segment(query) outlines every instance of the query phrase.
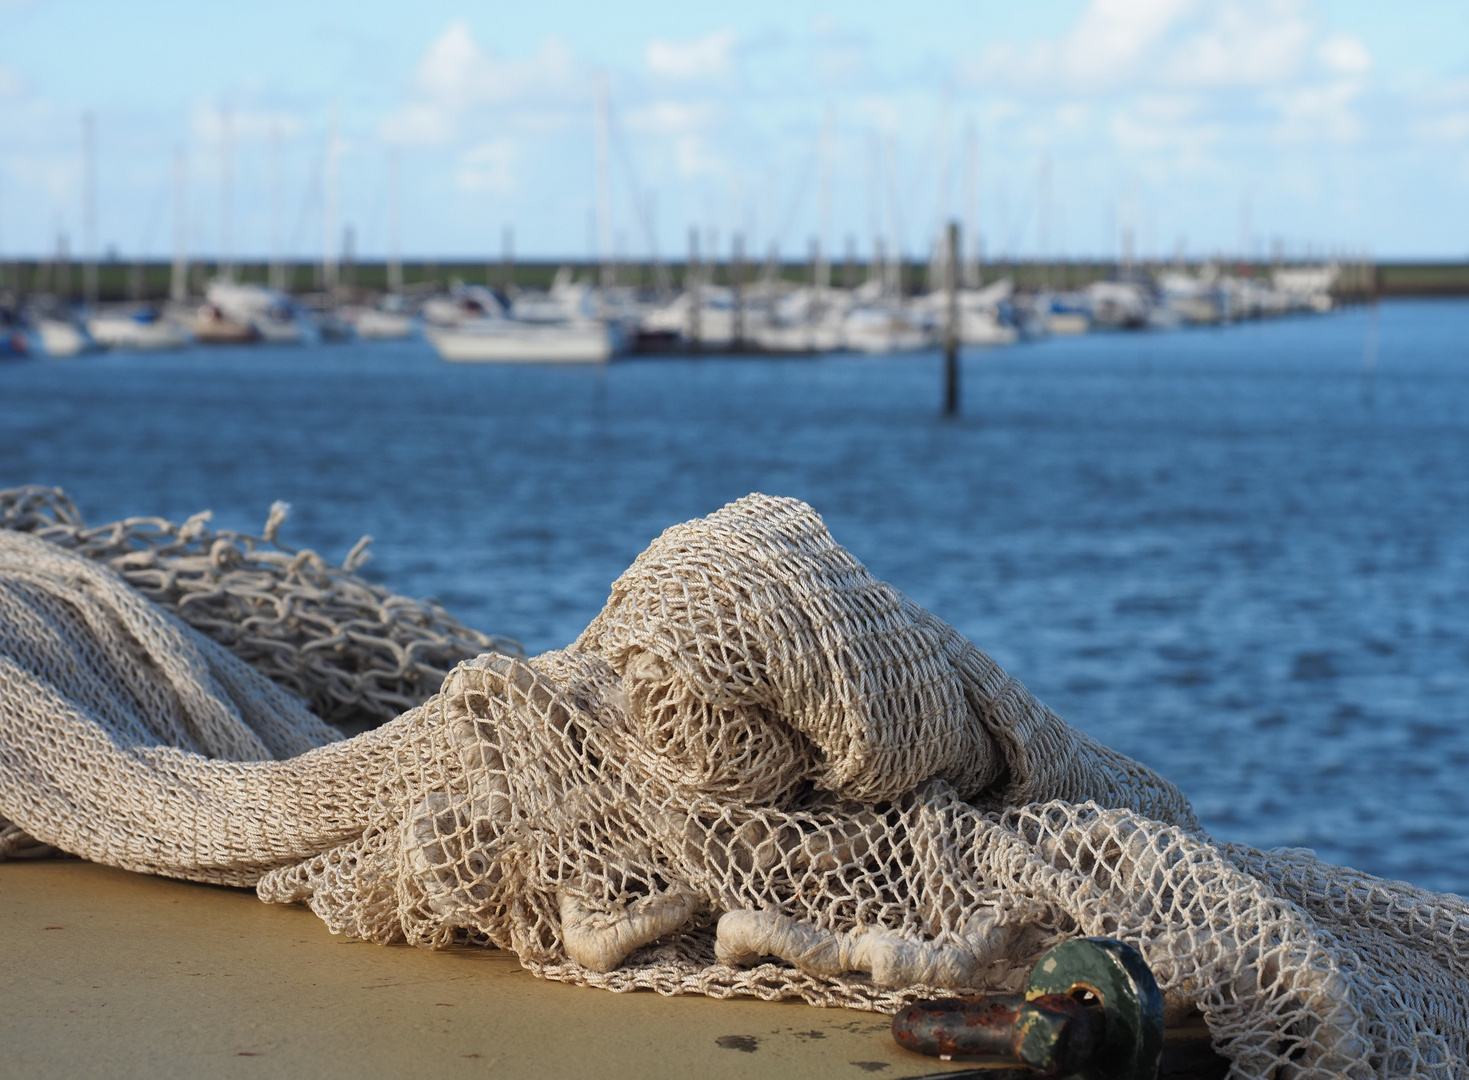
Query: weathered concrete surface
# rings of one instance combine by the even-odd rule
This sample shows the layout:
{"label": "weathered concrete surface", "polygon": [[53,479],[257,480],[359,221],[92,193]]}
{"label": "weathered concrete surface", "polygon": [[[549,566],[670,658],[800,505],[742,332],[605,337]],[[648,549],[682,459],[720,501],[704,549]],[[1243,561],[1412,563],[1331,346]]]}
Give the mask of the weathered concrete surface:
{"label": "weathered concrete surface", "polygon": [[0,863],[0,1077],[296,1078],[463,1077],[738,1080],[742,1078],[829,1078],[895,1080],[962,1068],[909,1054],[892,1043],[887,1017],[782,1003],[613,994],[535,980],[506,953],[471,948],[441,952],[349,942],[332,936],[307,909],[262,904],[248,891],[187,884],[74,862]]}

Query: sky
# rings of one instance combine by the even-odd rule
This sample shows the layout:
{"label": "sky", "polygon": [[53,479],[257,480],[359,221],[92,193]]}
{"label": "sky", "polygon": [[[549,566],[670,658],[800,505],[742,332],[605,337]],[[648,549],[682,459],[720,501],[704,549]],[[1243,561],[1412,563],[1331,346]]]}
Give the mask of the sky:
{"label": "sky", "polygon": [[[865,260],[879,241],[921,258],[944,220],[955,218],[987,258],[1235,255],[1369,253],[1379,258],[1469,259],[1469,3],[1456,0],[1048,0],[1043,5],[950,0],[908,4],[747,0],[739,4],[528,2],[187,3],[152,0],[0,0],[0,256],[53,252],[63,233],[71,251],[168,258],[179,237],[195,255],[319,257],[350,225],[359,257],[499,259],[507,228],[521,258],[683,256],[694,228],[704,249],[726,254],[736,233],[751,254],[803,258],[815,239],[838,260],[850,243]],[[95,130],[96,226],[88,232],[84,116]],[[600,85],[608,107],[600,171],[595,103]]]}

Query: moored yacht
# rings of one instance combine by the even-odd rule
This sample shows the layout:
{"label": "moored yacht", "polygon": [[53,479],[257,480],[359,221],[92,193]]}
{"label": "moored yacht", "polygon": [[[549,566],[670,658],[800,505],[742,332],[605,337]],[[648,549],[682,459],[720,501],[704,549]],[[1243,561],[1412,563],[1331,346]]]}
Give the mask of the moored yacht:
{"label": "moored yacht", "polygon": [[619,326],[594,320],[559,323],[534,323],[502,317],[488,317],[464,322],[454,327],[433,327],[425,334],[444,360],[460,362],[537,362],[600,363],[608,361],[625,347]]}
{"label": "moored yacht", "polygon": [[[626,347],[621,324],[594,317],[590,290],[578,290],[574,296],[558,295],[554,288],[547,298],[550,302],[538,307],[524,306],[517,300],[515,309],[509,310],[495,293],[481,287],[459,288],[449,300],[425,304],[426,336],[444,360],[463,362],[603,363]],[[534,318],[514,317],[519,311],[532,311]]]}
{"label": "moored yacht", "polygon": [[[270,344],[297,344],[303,340],[303,332],[291,299],[284,293],[258,285],[216,280],[206,290],[207,307],[214,309],[209,318],[249,328],[254,334],[238,340],[257,340]],[[200,329],[196,321],[194,335],[201,341]],[[207,329],[224,330],[223,325]],[[200,321],[206,321],[202,311]]]}
{"label": "moored yacht", "polygon": [[47,355],[54,357],[69,357],[96,350],[99,346],[79,320],[61,316],[45,316],[36,320],[35,326],[43,348]]}
{"label": "moored yacht", "polygon": [[88,320],[87,327],[91,335],[100,346],[112,349],[136,351],[150,351],[182,348],[188,344],[188,338],[179,327],[152,308],[132,309],[100,313]]}

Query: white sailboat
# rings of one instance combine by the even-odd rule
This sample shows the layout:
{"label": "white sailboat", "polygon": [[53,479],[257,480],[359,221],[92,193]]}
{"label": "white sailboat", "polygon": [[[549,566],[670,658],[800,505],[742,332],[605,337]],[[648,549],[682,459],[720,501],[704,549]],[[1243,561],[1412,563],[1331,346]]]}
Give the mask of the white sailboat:
{"label": "white sailboat", "polygon": [[444,360],[458,362],[605,363],[623,348],[620,333],[614,326],[597,322],[554,324],[538,324],[503,318],[485,318],[464,323],[452,329],[431,328],[426,335]]}
{"label": "white sailboat", "polygon": [[88,321],[87,328],[93,338],[100,346],[111,349],[131,351],[152,351],[178,349],[188,345],[189,340],[180,327],[150,308],[99,313]]}
{"label": "white sailboat", "polygon": [[457,285],[445,296],[430,297],[422,304],[421,313],[426,324],[432,329],[454,328],[466,323],[486,318],[506,317],[507,312],[499,297],[491,290],[481,286],[469,286]]}
{"label": "white sailboat", "polygon": [[819,285],[809,285],[776,295],[764,308],[757,309],[765,318],[749,320],[753,323],[750,335],[760,351],[772,353],[829,353],[847,348],[847,318],[854,304],[850,292]]}
{"label": "white sailboat", "polygon": [[51,317],[44,317],[36,321],[36,329],[44,351],[51,357],[70,357],[96,350],[97,344],[83,325],[70,319]]}
{"label": "white sailboat", "polygon": [[[718,286],[704,286],[695,291],[684,291],[666,303],[645,314],[640,321],[640,330],[646,333],[678,335],[685,343],[707,351],[729,350],[734,344],[735,330],[735,314],[732,290]],[[697,320],[692,308],[698,303]]]}
{"label": "white sailboat", "polygon": [[412,337],[415,327],[414,317],[406,311],[401,295],[389,294],[377,307],[357,306],[347,306],[338,310],[341,317],[352,325],[359,340],[399,340]]}
{"label": "white sailboat", "polygon": [[[1001,317],[1001,308],[1010,302],[1014,292],[1013,280],[1006,276],[981,288],[958,289],[957,302],[959,318],[959,336],[961,344],[972,346],[998,346],[1014,344],[1019,338],[1019,330]],[[1049,330],[1056,332],[1054,314]]]}
{"label": "white sailboat", "polygon": [[425,335],[444,360],[455,362],[604,363],[625,348],[625,337],[620,323],[594,317],[591,290],[566,284],[543,297],[518,298],[510,313],[492,292],[483,288],[461,289],[456,296],[434,308],[425,303],[424,313],[429,322]]}
{"label": "white sailboat", "polygon": [[1286,310],[1306,310],[1322,313],[1332,310],[1333,305],[1332,290],[1340,274],[1340,268],[1333,263],[1322,266],[1282,267],[1275,269],[1272,275],[1273,288],[1283,295]]}
{"label": "white sailboat", "polygon": [[859,305],[846,315],[843,325],[845,343],[849,349],[870,354],[898,353],[922,351],[932,346],[936,340],[934,333],[923,321],[914,318],[905,305],[892,300]]}
{"label": "white sailboat", "polygon": [[1152,303],[1148,290],[1142,284],[1132,281],[1094,281],[1085,289],[1090,303],[1092,323],[1098,327],[1114,329],[1135,329],[1147,326]]}
{"label": "white sailboat", "polygon": [[223,319],[251,328],[260,341],[269,344],[297,344],[303,340],[303,332],[291,300],[286,294],[258,285],[226,281],[214,281],[206,290],[207,305]]}

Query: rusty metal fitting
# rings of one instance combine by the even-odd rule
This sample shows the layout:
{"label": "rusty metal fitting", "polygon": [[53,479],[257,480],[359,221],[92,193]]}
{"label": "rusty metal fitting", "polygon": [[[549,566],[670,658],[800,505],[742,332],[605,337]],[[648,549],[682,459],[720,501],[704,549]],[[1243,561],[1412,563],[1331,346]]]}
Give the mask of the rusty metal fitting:
{"label": "rusty metal fitting", "polygon": [[983,1062],[994,1069],[1013,1068],[1022,1075],[1040,1078],[1078,1077],[1082,1080],[1155,1080],[1163,1048],[1164,1025],[1162,996],[1149,968],[1136,949],[1111,939],[1094,938],[1067,941],[1043,955],[1032,971],[1025,996],[993,995],[914,1002],[896,1015],[893,1022],[894,1040],[907,1049],[948,1060]]}

